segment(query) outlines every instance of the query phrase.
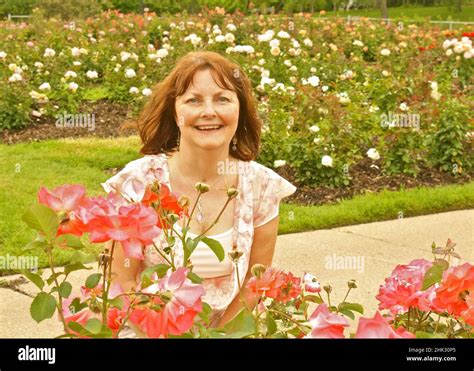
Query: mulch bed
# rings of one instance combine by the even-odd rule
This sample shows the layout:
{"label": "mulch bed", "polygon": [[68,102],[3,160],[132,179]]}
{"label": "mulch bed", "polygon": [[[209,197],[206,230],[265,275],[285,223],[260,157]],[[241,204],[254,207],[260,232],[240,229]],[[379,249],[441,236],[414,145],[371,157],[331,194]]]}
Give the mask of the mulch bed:
{"label": "mulch bed", "polygon": [[333,188],[321,186],[317,187],[310,187],[301,185],[295,180],[294,171],[286,165],[277,169],[277,172],[298,187],[297,191],[292,195],[285,199],[286,202],[295,203],[303,205],[316,205],[336,203],[344,199],[349,199],[356,195],[378,192],[384,190],[397,191],[402,188],[431,187],[450,184],[462,184],[470,182],[474,174],[463,174],[455,176],[432,168],[421,168],[419,173],[416,178],[404,174],[388,175],[382,174],[381,170],[371,166],[374,162],[366,157],[355,165],[351,167],[350,172],[352,179],[351,184],[347,187],[337,188]]}
{"label": "mulch bed", "polygon": [[[430,168],[422,169],[416,178],[402,174],[389,176],[384,174],[377,168],[370,166],[374,164],[372,160],[365,158],[351,168],[352,183],[347,187],[340,188],[322,187],[310,187],[301,185],[296,181],[294,170],[286,165],[275,170],[281,175],[298,187],[296,192],[284,200],[288,202],[303,205],[315,205],[336,203],[342,199],[349,199],[356,195],[377,192],[385,189],[394,191],[402,188],[431,187],[448,184],[461,184],[471,182],[474,173],[452,176],[454,175]],[[82,106],[80,112],[93,112],[95,116],[95,131],[89,131],[88,127],[62,128],[56,127],[54,118],[35,118],[35,123],[24,129],[17,131],[5,131],[1,133],[0,142],[7,144],[12,144],[24,142],[36,142],[48,139],[88,137],[99,137],[103,138],[125,136],[136,134],[136,130],[132,128],[124,128],[124,122],[130,119],[130,111],[128,106],[121,104],[102,101]]]}

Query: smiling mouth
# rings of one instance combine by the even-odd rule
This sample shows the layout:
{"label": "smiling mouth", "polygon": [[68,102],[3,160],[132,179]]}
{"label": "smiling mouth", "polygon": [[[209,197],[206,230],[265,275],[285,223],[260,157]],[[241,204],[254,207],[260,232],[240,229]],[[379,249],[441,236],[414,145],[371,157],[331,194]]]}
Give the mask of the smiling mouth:
{"label": "smiling mouth", "polygon": [[199,126],[196,126],[195,129],[202,132],[214,132],[219,130],[224,126],[222,125],[203,125]]}

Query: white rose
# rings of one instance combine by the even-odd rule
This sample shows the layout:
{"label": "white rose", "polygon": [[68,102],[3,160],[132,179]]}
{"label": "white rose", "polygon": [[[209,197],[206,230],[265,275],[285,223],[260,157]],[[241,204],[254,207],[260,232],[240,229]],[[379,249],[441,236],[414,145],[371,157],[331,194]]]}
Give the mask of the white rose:
{"label": "white rose", "polygon": [[320,131],[320,128],[316,125],[314,125],[312,126],[308,129],[312,132],[316,133]]}
{"label": "white rose", "polygon": [[139,93],[139,89],[136,87],[132,87],[129,89],[129,93],[132,94],[137,94]]}
{"label": "white rose", "polygon": [[74,92],[78,89],[79,85],[77,83],[73,82],[71,82],[70,84],[69,82],[68,89]]}
{"label": "white rose", "polygon": [[39,86],[39,90],[51,90],[51,88],[50,84],[46,82],[47,83],[43,83]]}
{"label": "white rose", "polygon": [[274,47],[276,48],[271,48],[271,54],[274,56],[279,56],[281,51],[279,47]]}
{"label": "white rose", "polygon": [[90,70],[86,72],[86,74],[87,78],[92,79],[94,79],[98,78],[98,74],[97,71],[92,71]]}
{"label": "white rose", "polygon": [[169,53],[167,49],[163,48],[161,49],[159,49],[156,53],[157,57],[162,59],[163,58],[164,58],[169,55]]}
{"label": "white rose", "polygon": [[150,96],[152,94],[152,90],[148,88],[146,88],[142,90],[142,94],[145,96]]}
{"label": "white rose", "polygon": [[308,80],[308,82],[311,86],[315,87],[319,85],[320,80],[319,77],[315,76],[311,76]]}
{"label": "white rose", "polygon": [[279,47],[280,43],[280,40],[276,39],[272,39],[274,40],[271,40],[269,44],[271,48],[274,48]]}
{"label": "white rose", "polygon": [[43,56],[46,57],[54,57],[56,54],[55,50],[50,48],[46,48]]}
{"label": "white rose", "polygon": [[321,163],[323,166],[332,167],[333,165],[333,161],[332,157],[328,155],[324,155],[322,158]]}
{"label": "white rose", "polygon": [[370,159],[375,160],[379,160],[380,158],[380,156],[378,152],[375,148],[371,148],[367,151],[367,155]]}
{"label": "white rose", "polygon": [[389,49],[384,48],[384,49],[381,50],[381,55],[385,56],[389,56],[391,53]]}
{"label": "white rose", "polygon": [[129,68],[127,69],[126,69],[125,73],[125,77],[127,78],[131,78],[136,77],[136,73],[135,73],[134,69]]}
{"label": "white rose", "polygon": [[226,42],[231,43],[233,43],[235,39],[235,36],[231,33],[227,33],[225,36],[225,38]]}
{"label": "white rose", "polygon": [[274,168],[277,168],[285,165],[286,163],[286,161],[284,160],[275,160],[274,163]]}

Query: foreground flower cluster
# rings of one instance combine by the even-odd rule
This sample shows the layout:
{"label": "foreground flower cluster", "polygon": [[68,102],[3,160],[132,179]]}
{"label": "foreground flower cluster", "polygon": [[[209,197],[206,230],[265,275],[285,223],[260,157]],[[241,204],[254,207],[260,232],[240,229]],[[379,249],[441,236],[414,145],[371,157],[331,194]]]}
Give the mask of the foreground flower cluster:
{"label": "foreground flower cluster", "polygon": [[[335,305],[331,284],[322,286],[317,277],[309,273],[299,277],[276,268],[257,264],[251,267],[252,276],[240,291],[243,308],[231,321],[221,327],[212,327],[210,319],[213,310],[203,299],[205,291],[198,276],[192,272],[189,260],[196,242],[182,234],[183,248],[189,250],[182,266],[174,265],[174,249],[160,250],[153,241],[162,234],[168,235],[178,218],[191,218],[195,208],[189,212],[189,199],[184,196],[177,197],[163,184],[154,181],[150,186],[140,179],[132,179],[123,185],[127,195],[111,192],[105,197],[87,197],[84,187],[77,185],[63,185],[52,190],[42,187],[38,194],[38,203],[24,215],[24,221],[38,232],[38,237],[24,249],[39,247],[47,254],[52,272],[51,276],[45,279],[41,275],[26,270],[22,273],[41,290],[31,304],[31,316],[38,322],[52,317],[56,311],[64,327],[64,336],[89,338],[98,337],[119,337],[125,326],[132,328],[139,336],[152,338],[167,337],[181,337],[204,338],[212,337],[299,338],[359,338],[474,337],[474,266],[468,263],[450,266],[450,260],[460,258],[454,251],[455,244],[449,239],[445,247],[432,246],[434,262],[418,258],[405,265],[398,265],[380,287],[377,297],[380,303],[373,317],[355,317],[364,314],[364,308],[359,304],[347,301],[348,295],[358,285],[353,279],[347,283],[348,290],[342,302]],[[141,282],[136,287],[126,291],[112,279],[112,262],[117,248],[121,248],[126,257],[143,259],[143,248],[152,244],[167,262],[147,268],[141,274]],[[88,258],[84,251],[83,236],[88,236],[89,244],[108,242],[97,259],[99,271],[90,275],[81,287],[74,288],[67,278],[72,271],[91,268],[84,266]],[[59,270],[54,264],[54,250],[58,248],[76,249],[72,263]],[[221,262],[225,252],[215,240],[211,248]],[[210,189],[206,184],[197,183],[198,198]],[[236,264],[241,254],[235,249],[229,255]],[[229,188],[229,199],[236,196],[236,189]],[[350,333],[351,320],[357,325],[355,332]],[[201,239],[211,247],[210,239]]]}

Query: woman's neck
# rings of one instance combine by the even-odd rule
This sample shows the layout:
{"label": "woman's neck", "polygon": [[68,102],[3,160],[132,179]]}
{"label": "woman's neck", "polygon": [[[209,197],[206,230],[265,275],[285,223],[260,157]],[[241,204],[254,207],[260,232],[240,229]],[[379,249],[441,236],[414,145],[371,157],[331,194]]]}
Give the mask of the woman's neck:
{"label": "woman's neck", "polygon": [[209,150],[191,149],[181,146],[180,150],[173,153],[173,161],[175,166],[189,179],[194,182],[202,181],[207,183],[211,183],[223,175],[226,171],[229,162],[237,161],[233,156],[229,155],[228,150],[224,149]]}

